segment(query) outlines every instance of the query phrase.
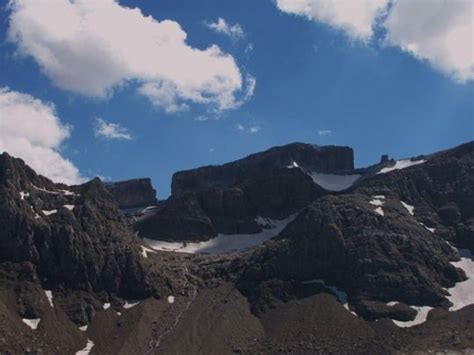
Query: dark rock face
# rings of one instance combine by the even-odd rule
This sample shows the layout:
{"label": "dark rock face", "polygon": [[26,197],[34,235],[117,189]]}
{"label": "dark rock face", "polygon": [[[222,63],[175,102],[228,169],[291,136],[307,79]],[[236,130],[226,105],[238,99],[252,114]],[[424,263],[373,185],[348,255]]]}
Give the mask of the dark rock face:
{"label": "dark rock face", "polygon": [[141,179],[136,179],[132,180],[109,183],[105,185],[107,189],[112,195],[118,204],[120,209],[128,209],[132,208],[156,205],[158,202],[156,196],[156,191],[153,187],[150,178],[143,178]]}
{"label": "dark rock face", "polygon": [[294,163],[303,168],[310,171],[317,171],[321,173],[330,173],[350,171],[354,169],[353,160],[353,153],[352,149],[348,147],[326,146],[321,147],[314,145],[299,143],[295,143],[284,146],[272,148],[264,152],[254,154],[240,160],[219,166],[211,166],[185,171],[175,173],[172,182],[172,195],[178,195],[188,192],[192,192],[219,187],[229,187],[252,176],[287,167]]}
{"label": "dark rock face", "polygon": [[53,183],[47,179],[37,175],[19,159],[14,159],[6,154],[0,155],[0,222],[3,227],[0,233],[0,263],[30,263],[44,286],[50,288],[63,287],[98,292],[104,291],[130,298],[142,298],[154,293],[153,288],[147,280],[147,273],[142,263],[139,246],[113,199],[102,183],[97,179],[81,186],[69,187]]}

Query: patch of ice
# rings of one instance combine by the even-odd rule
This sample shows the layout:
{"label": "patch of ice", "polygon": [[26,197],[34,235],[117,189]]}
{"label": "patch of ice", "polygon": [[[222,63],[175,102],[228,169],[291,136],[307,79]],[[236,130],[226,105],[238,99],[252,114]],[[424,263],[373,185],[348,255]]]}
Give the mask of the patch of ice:
{"label": "patch of ice", "polygon": [[385,203],[385,201],[383,201],[385,198],[385,196],[381,195],[374,195],[376,196],[372,196],[372,200],[369,201],[370,204],[378,207],[373,211],[376,213],[382,216],[384,216],[384,212],[382,208],[382,207]]}
{"label": "patch of ice", "polygon": [[271,228],[263,229],[261,233],[247,234],[238,234],[230,235],[220,234],[216,237],[207,241],[183,243],[181,242],[168,242],[149,239],[145,238],[144,241],[154,250],[179,252],[182,253],[200,253],[210,255],[215,255],[227,253],[239,252],[259,245],[277,236],[296,216],[295,214],[283,220],[268,220]]}
{"label": "patch of ice", "polygon": [[397,326],[402,327],[411,327],[425,322],[427,318],[427,316],[429,312],[434,307],[426,306],[411,306],[411,308],[416,310],[417,314],[414,320],[410,321],[403,321],[393,320],[393,321]]}
{"label": "patch of ice", "polygon": [[406,203],[402,201],[400,201],[403,207],[408,211],[410,215],[414,216],[414,211],[415,207]]}
{"label": "patch of ice", "polygon": [[300,166],[294,161],[289,165],[288,164],[287,168],[297,168]]}
{"label": "patch of ice", "polygon": [[75,205],[64,205],[65,208],[71,211],[75,208]]}
{"label": "patch of ice", "polygon": [[21,191],[20,194],[21,200],[23,200],[26,198],[24,197],[28,197],[30,196],[29,192],[25,192]]}
{"label": "patch of ice", "polygon": [[54,210],[42,210],[43,214],[45,214],[47,216],[52,215],[56,213],[57,213],[57,209],[52,209]]}
{"label": "patch of ice", "polygon": [[167,298],[168,303],[173,304],[175,301],[175,297],[171,295]]}
{"label": "patch of ice", "polygon": [[419,160],[413,161],[409,159],[404,159],[406,160],[400,160],[396,161],[395,165],[388,167],[383,168],[376,174],[383,174],[391,172],[391,171],[404,169],[409,167],[421,164],[426,162],[426,160]]}
{"label": "patch of ice", "polygon": [[84,326],[79,327],[79,331],[80,330],[84,332],[87,331],[88,327],[88,325],[84,325]]}
{"label": "patch of ice", "polygon": [[50,306],[54,308],[53,297],[52,291],[50,290],[44,290],[44,292],[47,298],[50,305]]}
{"label": "patch of ice", "polygon": [[472,304],[474,304],[474,256],[469,250],[465,249],[459,249],[458,251],[460,255],[460,261],[455,262],[451,262],[452,265],[463,270],[467,276],[467,280],[460,282],[456,283],[455,286],[447,290],[451,295],[447,297],[454,305],[448,309],[451,311],[455,311]]}
{"label": "patch of ice", "polygon": [[399,302],[397,301],[390,301],[392,302],[388,302],[386,305],[391,307],[399,304]]}
{"label": "patch of ice", "polygon": [[147,252],[148,253],[156,253],[156,251],[152,249],[148,248],[144,246],[141,246],[142,251],[141,252],[141,253],[144,258],[148,258]]}
{"label": "patch of ice", "polygon": [[105,310],[109,309],[111,305],[110,303],[104,303],[103,308]]}
{"label": "patch of ice", "polygon": [[427,227],[424,223],[420,222],[420,223],[424,228],[432,233],[435,233],[436,229],[434,228]]}
{"label": "patch of ice", "polygon": [[123,304],[123,308],[128,309],[129,309],[136,306],[142,302],[142,300],[129,300],[131,301],[126,301],[124,305]]}
{"label": "patch of ice", "polygon": [[353,175],[324,174],[315,172],[312,172],[307,175],[310,175],[314,182],[323,188],[329,191],[340,191],[345,190],[351,187],[361,176],[357,174]]}
{"label": "patch of ice", "polygon": [[88,339],[87,342],[86,346],[85,348],[81,350],[76,352],[76,355],[88,355],[91,351],[94,346],[94,342],[93,344],[92,340]]}
{"label": "patch of ice", "polygon": [[[337,287],[329,285],[326,285],[325,281],[320,279],[314,279],[312,280],[302,281],[302,284],[319,284],[333,292],[338,300],[344,307],[345,308],[350,311],[348,301],[347,293],[343,292],[345,291],[340,291]],[[358,315],[353,312],[350,312],[356,315]]]}
{"label": "patch of ice", "polygon": [[39,318],[37,319],[22,319],[23,322],[32,329],[35,330],[36,330],[39,324],[41,319]]}

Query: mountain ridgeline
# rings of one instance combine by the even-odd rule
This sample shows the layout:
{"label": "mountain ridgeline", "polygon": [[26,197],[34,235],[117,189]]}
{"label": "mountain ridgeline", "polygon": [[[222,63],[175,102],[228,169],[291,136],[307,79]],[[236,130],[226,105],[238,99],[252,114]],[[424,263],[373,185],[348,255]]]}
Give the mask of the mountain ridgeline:
{"label": "mountain ridgeline", "polygon": [[44,352],[49,353],[74,353],[88,346],[92,354],[165,353],[319,353],[386,353],[426,351],[466,351],[473,348],[474,300],[474,141],[438,153],[395,161],[384,157],[377,165],[355,170],[352,148],[296,143],[270,149],[221,166],[209,166],[173,174],[171,195],[167,200],[159,201],[149,178],[104,184],[98,178],[79,186],[60,185],[38,175],[21,160],[3,153],[0,157],[0,353]]}

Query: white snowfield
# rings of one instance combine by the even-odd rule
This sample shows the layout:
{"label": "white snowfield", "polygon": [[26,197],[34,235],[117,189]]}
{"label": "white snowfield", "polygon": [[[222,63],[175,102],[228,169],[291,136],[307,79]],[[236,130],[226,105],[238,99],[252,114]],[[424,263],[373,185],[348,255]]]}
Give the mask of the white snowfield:
{"label": "white snowfield", "polygon": [[105,310],[109,309],[111,305],[110,303],[104,303],[103,308]]}
{"label": "white snowfield", "polygon": [[128,302],[127,300],[123,306],[123,308],[128,309],[132,308],[138,305],[143,301],[141,300],[128,300]]}
{"label": "white snowfield", "polygon": [[175,297],[171,295],[169,296],[168,296],[167,300],[169,304],[173,304],[175,301]]}
{"label": "white snowfield", "polygon": [[75,205],[66,205],[62,206],[69,210],[72,211],[75,207]]}
{"label": "white snowfield", "polygon": [[76,352],[76,355],[88,355],[91,351],[94,346],[94,342],[93,344],[92,340],[88,339],[87,342],[86,346],[85,348],[81,350]]}
{"label": "white snowfield", "polygon": [[54,308],[53,297],[52,291],[50,290],[44,290],[46,296],[50,305],[50,306]]}
{"label": "white snowfield", "polygon": [[455,286],[447,290],[451,295],[447,297],[454,305],[448,310],[455,311],[472,304],[474,304],[474,256],[469,250],[465,249],[459,249],[458,251],[462,260],[455,262],[451,262],[452,265],[463,270],[465,273],[468,279],[464,281],[456,283]]}
{"label": "white snowfield", "polygon": [[23,322],[32,329],[35,330],[36,330],[39,324],[41,319],[39,318],[37,319],[22,319]]}
{"label": "white snowfield", "polygon": [[406,321],[406,322],[394,320],[393,321],[397,326],[402,327],[411,327],[425,322],[427,318],[429,311],[434,308],[433,307],[427,306],[411,306],[411,308],[416,310],[417,314],[414,320],[410,321]]}
{"label": "white snowfield", "polygon": [[277,236],[296,216],[295,214],[283,220],[275,220],[259,217],[256,220],[259,224],[269,228],[263,229],[262,232],[253,234],[236,234],[230,235],[220,234],[215,238],[201,242],[190,242],[186,243],[180,242],[168,242],[149,239],[145,238],[144,241],[154,250],[179,252],[182,253],[200,253],[210,255],[217,255],[227,253],[239,252],[259,245]]}
{"label": "white snowfield", "polygon": [[404,208],[408,211],[410,215],[414,216],[414,213],[415,207],[404,202],[405,201],[400,201],[400,202]]}
{"label": "white snowfield", "polygon": [[382,207],[385,203],[384,198],[385,200],[385,196],[381,195],[374,195],[376,196],[372,196],[372,200],[369,201],[370,204],[377,207],[374,210],[374,212],[382,216],[384,216],[384,212]]}
{"label": "white snowfield", "polygon": [[348,189],[362,176],[357,174],[351,175],[324,174],[315,172],[310,172],[312,173],[308,173],[316,184],[329,191],[342,191]]}
{"label": "white snowfield", "polygon": [[57,213],[57,209],[52,209],[54,210],[42,210],[43,214],[46,214],[44,215],[49,216]]}
{"label": "white snowfield", "polygon": [[397,160],[394,166],[382,168],[377,174],[381,174],[388,173],[395,170],[400,170],[413,166],[421,164],[426,162],[426,160],[419,160],[413,161],[409,159],[405,159],[405,160]]}
{"label": "white snowfield", "polygon": [[80,330],[84,332],[86,332],[88,328],[88,325],[83,326],[79,327],[79,331]]}

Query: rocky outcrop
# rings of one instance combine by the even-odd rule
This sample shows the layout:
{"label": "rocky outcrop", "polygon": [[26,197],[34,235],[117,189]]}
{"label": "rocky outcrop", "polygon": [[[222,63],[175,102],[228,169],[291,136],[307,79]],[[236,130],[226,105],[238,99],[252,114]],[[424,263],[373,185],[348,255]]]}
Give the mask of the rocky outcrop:
{"label": "rocky outcrop", "polygon": [[139,207],[143,207],[156,205],[158,201],[156,197],[156,191],[153,187],[150,178],[142,178],[140,179],[136,179],[124,181],[109,183],[105,185],[107,189],[112,195],[118,204],[120,209],[129,209]]}

